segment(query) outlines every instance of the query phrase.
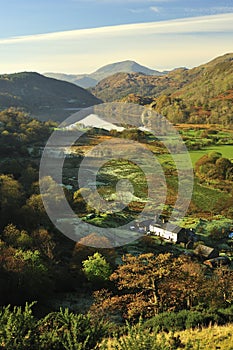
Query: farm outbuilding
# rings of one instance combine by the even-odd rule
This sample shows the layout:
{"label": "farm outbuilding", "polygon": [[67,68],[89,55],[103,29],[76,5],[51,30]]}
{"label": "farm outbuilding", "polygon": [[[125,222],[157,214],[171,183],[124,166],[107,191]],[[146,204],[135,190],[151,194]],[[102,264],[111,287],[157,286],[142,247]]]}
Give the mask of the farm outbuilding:
{"label": "farm outbuilding", "polygon": [[195,254],[201,258],[206,260],[213,259],[219,257],[219,251],[215,248],[211,247],[201,244],[199,244],[194,251]]}

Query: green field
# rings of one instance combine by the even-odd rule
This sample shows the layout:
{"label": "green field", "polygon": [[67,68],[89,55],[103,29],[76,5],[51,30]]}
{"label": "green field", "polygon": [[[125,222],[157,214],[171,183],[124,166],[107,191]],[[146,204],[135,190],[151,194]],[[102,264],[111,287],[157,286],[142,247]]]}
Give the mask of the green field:
{"label": "green field", "polygon": [[214,188],[211,188],[207,186],[199,184],[197,180],[195,180],[194,184],[193,193],[193,197],[192,199],[194,204],[196,205],[199,210],[206,211],[212,211],[216,207],[217,203],[223,203],[227,201],[230,197],[230,195],[224,192]]}
{"label": "green field", "polygon": [[190,151],[190,156],[192,160],[193,165],[195,164],[198,159],[199,159],[204,155],[210,152],[214,151],[219,152],[225,157],[233,160],[233,145],[221,145],[219,146],[212,146],[205,149],[200,150],[196,151]]}

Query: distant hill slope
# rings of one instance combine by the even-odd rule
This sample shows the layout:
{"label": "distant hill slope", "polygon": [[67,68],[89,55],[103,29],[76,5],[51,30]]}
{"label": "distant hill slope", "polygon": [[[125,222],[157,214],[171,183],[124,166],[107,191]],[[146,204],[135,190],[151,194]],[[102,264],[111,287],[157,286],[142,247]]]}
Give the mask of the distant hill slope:
{"label": "distant hill slope", "polygon": [[84,74],[72,75],[60,73],[44,73],[45,76],[54,78],[71,82],[84,88],[87,88],[96,86],[98,82],[105,78],[114,74],[122,72],[129,73],[142,73],[148,75],[155,75],[159,76],[165,74],[156,70],[150,69],[135,62],[130,60],[120,62],[113,63],[102,67],[96,71],[90,74]]}
{"label": "distant hill slope", "polygon": [[175,94],[185,98],[196,99],[197,91],[199,96],[202,96],[202,98],[217,98],[220,94],[225,93],[233,89],[233,53],[231,54],[227,54],[214,59],[208,63],[192,69],[188,70],[184,78],[188,76],[188,81],[181,90]]}
{"label": "distant hill slope", "polygon": [[[233,53],[228,53],[200,66],[190,69],[182,68],[176,69],[162,76],[148,76],[138,73],[118,73],[104,79],[98,83],[96,87],[89,90],[97,97],[107,102],[115,100],[132,101],[136,102],[142,100],[138,97],[149,97],[154,100],[154,107],[158,112],[162,113],[174,122],[214,123],[233,124]],[[136,99],[131,96],[136,94]]]}
{"label": "distant hill slope", "polygon": [[[186,79],[180,79],[179,74],[170,76],[169,75],[159,76],[149,76],[139,73],[117,73],[113,75],[104,79],[97,84],[98,85],[90,90],[93,94],[104,101],[108,102],[120,99],[130,94],[137,94],[143,97],[150,96],[156,97],[162,93],[171,93],[184,86]],[[181,73],[183,74],[183,69]]]}
{"label": "distant hill slope", "polygon": [[97,104],[101,102],[98,98],[94,97],[91,93],[75,85],[70,83],[49,78],[46,77],[37,73],[25,72],[21,73],[5,75],[0,75],[0,109],[5,109],[9,107],[21,107],[25,109],[38,119],[45,120],[52,119],[62,121],[74,111],[80,108],[86,107]]}
{"label": "distant hill slope", "polygon": [[229,125],[233,126],[233,52],[219,57],[207,63],[188,71],[186,76],[187,80],[183,87],[175,91],[171,94],[169,103],[166,107],[167,102],[163,103],[159,106],[161,113],[166,114],[169,118],[176,110],[180,117],[172,120],[176,122],[188,121],[194,123],[207,123]]}

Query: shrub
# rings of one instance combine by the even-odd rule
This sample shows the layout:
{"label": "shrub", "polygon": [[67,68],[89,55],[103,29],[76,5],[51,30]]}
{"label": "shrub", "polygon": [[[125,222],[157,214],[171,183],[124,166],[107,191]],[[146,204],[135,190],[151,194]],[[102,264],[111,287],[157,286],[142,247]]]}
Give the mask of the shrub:
{"label": "shrub", "polygon": [[107,333],[108,325],[102,321],[94,322],[89,315],[75,314],[67,309],[63,310],[61,308],[59,312],[53,312],[49,314],[37,324],[40,335],[40,349],[47,350],[92,350],[96,345]]}
{"label": "shrub", "polygon": [[220,324],[224,323],[221,315],[215,311],[208,310],[204,311],[186,310],[182,310],[176,313],[174,312],[168,312],[162,313],[152,318],[147,321],[143,325],[145,329],[149,328],[150,329],[156,329],[160,331],[164,331],[169,332],[178,331],[201,326],[207,326],[212,323],[212,324],[216,323]]}
{"label": "shrub", "polygon": [[83,261],[83,270],[88,280],[92,282],[108,281],[110,276],[112,272],[111,268],[109,264],[103,256],[97,252],[92,256],[89,256],[87,260]]}
{"label": "shrub", "polygon": [[232,323],[233,321],[233,305],[229,307],[224,309],[220,309],[218,310],[218,314],[222,319],[222,324],[224,324],[230,322]]}
{"label": "shrub", "polygon": [[185,328],[185,324],[187,317],[188,310],[183,310],[177,313],[173,312],[166,312],[159,314],[156,316],[150,319],[144,323],[144,327],[147,328],[153,329],[157,329],[160,331],[166,331],[166,332],[178,330],[184,330]]}
{"label": "shrub", "polygon": [[162,335],[158,338],[157,332],[155,330],[152,334],[149,330],[145,330],[142,325],[141,320],[138,324],[131,326],[127,323],[127,334],[119,338],[116,335],[110,344],[106,339],[100,346],[100,350],[160,350],[168,350],[177,349],[178,346],[182,345],[179,336],[175,338],[172,334],[168,340]]}
{"label": "shrub", "polygon": [[10,306],[4,307],[0,310],[0,349],[13,350],[92,350],[102,338],[108,334],[109,325],[100,320],[94,322],[89,315],[76,314],[72,313],[67,309],[57,312],[53,312],[38,321],[32,314],[32,307],[34,303],[26,305],[24,310],[20,307],[15,307],[11,310]]}
{"label": "shrub", "polygon": [[26,350],[38,349],[36,346],[37,339],[35,330],[36,324],[36,320],[32,313],[32,307],[35,303],[27,304],[23,310],[21,307],[14,307],[11,312],[10,306],[4,307],[0,310],[0,349],[13,350],[19,349]]}

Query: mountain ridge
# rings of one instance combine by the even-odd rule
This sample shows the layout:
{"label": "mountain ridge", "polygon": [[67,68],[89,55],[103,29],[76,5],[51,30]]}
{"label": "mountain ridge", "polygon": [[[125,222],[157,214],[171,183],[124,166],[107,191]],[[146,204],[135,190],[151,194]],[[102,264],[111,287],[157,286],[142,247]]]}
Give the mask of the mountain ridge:
{"label": "mountain ridge", "polygon": [[[233,125],[233,53],[227,53],[199,66],[190,69],[184,68],[178,68],[162,75],[147,75],[139,72],[123,73],[116,73],[100,81],[96,86],[88,91],[71,83],[47,77],[35,72],[28,72],[0,75],[0,109],[5,109],[9,107],[22,107],[32,115],[42,120],[53,119],[59,121],[63,120],[72,113],[80,109],[103,102],[110,102],[114,101],[131,102],[149,106],[165,116],[173,123],[220,123],[224,125]],[[113,71],[108,65],[100,68],[99,72]],[[135,63],[129,60],[125,64],[131,66]]]}
{"label": "mountain ridge", "polygon": [[0,109],[6,109],[10,107],[23,108],[33,116],[41,120],[53,119],[58,121],[63,120],[70,115],[70,110],[76,110],[100,103],[101,101],[86,90],[71,83],[46,77],[36,72],[20,72],[22,73],[6,74],[0,75]]}
{"label": "mountain ridge", "polygon": [[92,73],[88,74],[80,74],[74,75],[76,74],[54,73],[44,73],[45,76],[57,79],[68,81],[73,83],[84,88],[88,88],[96,86],[98,82],[111,75],[122,72],[129,73],[142,73],[146,75],[157,75],[159,76],[165,74],[164,72],[160,72],[156,70],[151,69],[136,62],[131,60],[127,60],[108,64],[101,67]]}
{"label": "mountain ridge", "polygon": [[90,90],[95,96],[106,102],[118,101],[139,103],[140,104],[150,104],[146,101],[151,101],[155,110],[174,122],[211,123],[223,123],[228,125],[233,123],[232,114],[233,116],[233,53],[227,53],[199,66],[190,69],[184,68],[180,68],[172,70],[168,74],[160,76],[148,76],[138,73],[117,73],[102,80],[96,86]]}

